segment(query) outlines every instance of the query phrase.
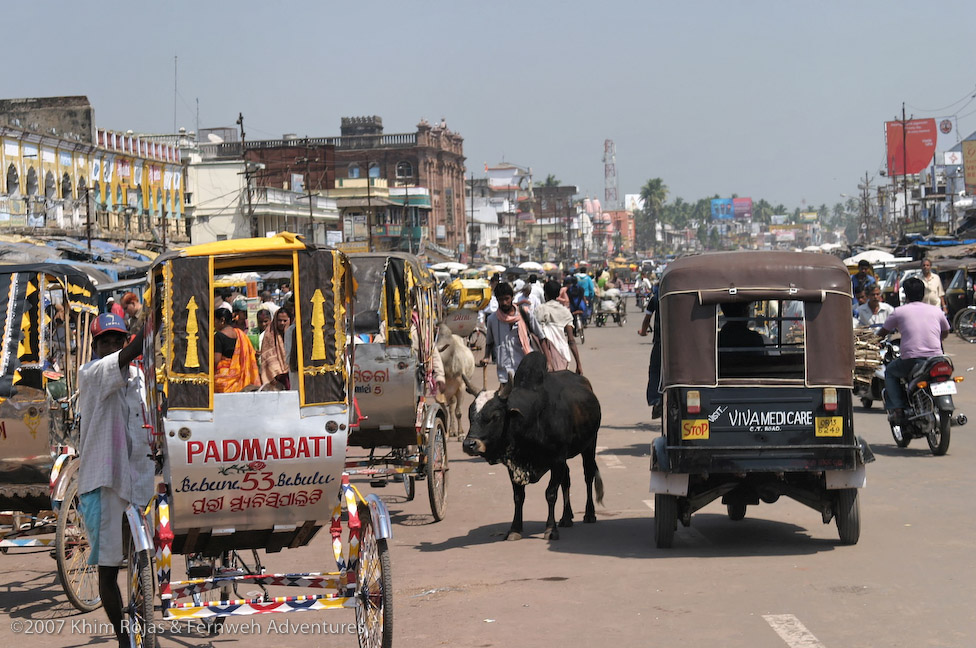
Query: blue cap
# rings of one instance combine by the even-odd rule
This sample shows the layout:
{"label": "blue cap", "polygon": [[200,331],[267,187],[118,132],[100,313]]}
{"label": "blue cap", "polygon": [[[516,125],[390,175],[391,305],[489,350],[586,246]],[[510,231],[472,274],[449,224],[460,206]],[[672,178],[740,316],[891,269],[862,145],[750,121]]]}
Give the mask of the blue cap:
{"label": "blue cap", "polygon": [[117,315],[110,313],[103,313],[98,316],[91,326],[91,332],[94,340],[105,333],[114,332],[121,333],[128,336],[128,330],[123,319]]}

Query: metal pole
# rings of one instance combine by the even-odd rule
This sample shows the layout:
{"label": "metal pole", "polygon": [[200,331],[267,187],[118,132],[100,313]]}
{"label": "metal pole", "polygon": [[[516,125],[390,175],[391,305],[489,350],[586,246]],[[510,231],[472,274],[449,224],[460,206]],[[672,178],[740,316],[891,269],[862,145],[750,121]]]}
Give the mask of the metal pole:
{"label": "metal pole", "polygon": [[92,234],[91,217],[89,188],[85,184],[84,188],[86,215],[86,227],[87,249],[89,257],[90,259],[92,252],[92,245],[91,240]]}
{"label": "metal pole", "polygon": [[474,177],[472,171],[470,178],[470,196],[471,216],[469,230],[468,251],[469,259],[473,265],[474,260],[473,243],[474,235],[474,223],[475,219],[474,214]]}
{"label": "metal pole", "polygon": [[905,220],[907,223],[908,215],[908,187],[907,182],[908,178],[907,157],[907,121],[905,115],[905,105],[903,101],[902,113],[903,147],[903,183],[905,207]]}

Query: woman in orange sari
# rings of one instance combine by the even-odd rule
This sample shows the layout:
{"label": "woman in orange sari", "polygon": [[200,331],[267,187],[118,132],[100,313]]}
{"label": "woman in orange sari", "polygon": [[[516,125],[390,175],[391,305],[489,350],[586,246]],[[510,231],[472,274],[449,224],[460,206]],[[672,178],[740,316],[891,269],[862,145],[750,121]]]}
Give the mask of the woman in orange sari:
{"label": "woman in orange sari", "polygon": [[281,308],[276,313],[273,321],[269,326],[262,340],[260,352],[261,368],[260,366],[261,382],[266,385],[275,382],[279,388],[290,389],[288,357],[285,348],[285,332],[291,324],[291,318],[286,308]]}
{"label": "woman in orange sari", "polygon": [[214,316],[215,331],[213,351],[215,366],[214,390],[218,393],[240,392],[251,386],[257,387],[261,385],[254,349],[245,333],[232,325],[232,310],[221,307],[216,309]]}

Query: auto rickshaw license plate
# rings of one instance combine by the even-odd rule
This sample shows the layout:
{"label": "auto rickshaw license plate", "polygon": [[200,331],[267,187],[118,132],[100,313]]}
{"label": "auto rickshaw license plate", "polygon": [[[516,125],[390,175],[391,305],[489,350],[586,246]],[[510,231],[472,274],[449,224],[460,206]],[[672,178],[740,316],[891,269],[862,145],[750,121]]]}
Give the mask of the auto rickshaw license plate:
{"label": "auto rickshaw license plate", "polygon": [[709,438],[709,421],[706,419],[698,419],[694,420],[681,420],[681,436],[682,440],[703,440]]}
{"label": "auto rickshaw license plate", "polygon": [[839,437],[843,435],[843,418],[838,416],[836,417],[816,417],[815,422],[815,435],[818,437]]}

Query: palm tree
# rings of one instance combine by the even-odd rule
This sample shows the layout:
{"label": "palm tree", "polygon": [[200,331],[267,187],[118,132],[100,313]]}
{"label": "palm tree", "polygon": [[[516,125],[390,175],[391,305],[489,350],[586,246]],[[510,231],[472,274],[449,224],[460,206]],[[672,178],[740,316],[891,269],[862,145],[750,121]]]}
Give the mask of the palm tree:
{"label": "palm tree", "polygon": [[561,181],[556,178],[553,174],[548,174],[544,181],[538,181],[535,183],[537,187],[556,187],[560,185]]}
{"label": "palm tree", "polygon": [[659,177],[647,181],[640,191],[640,196],[643,202],[643,219],[638,233],[645,248],[655,248],[657,243],[656,229],[658,220],[668,196],[668,188]]}

